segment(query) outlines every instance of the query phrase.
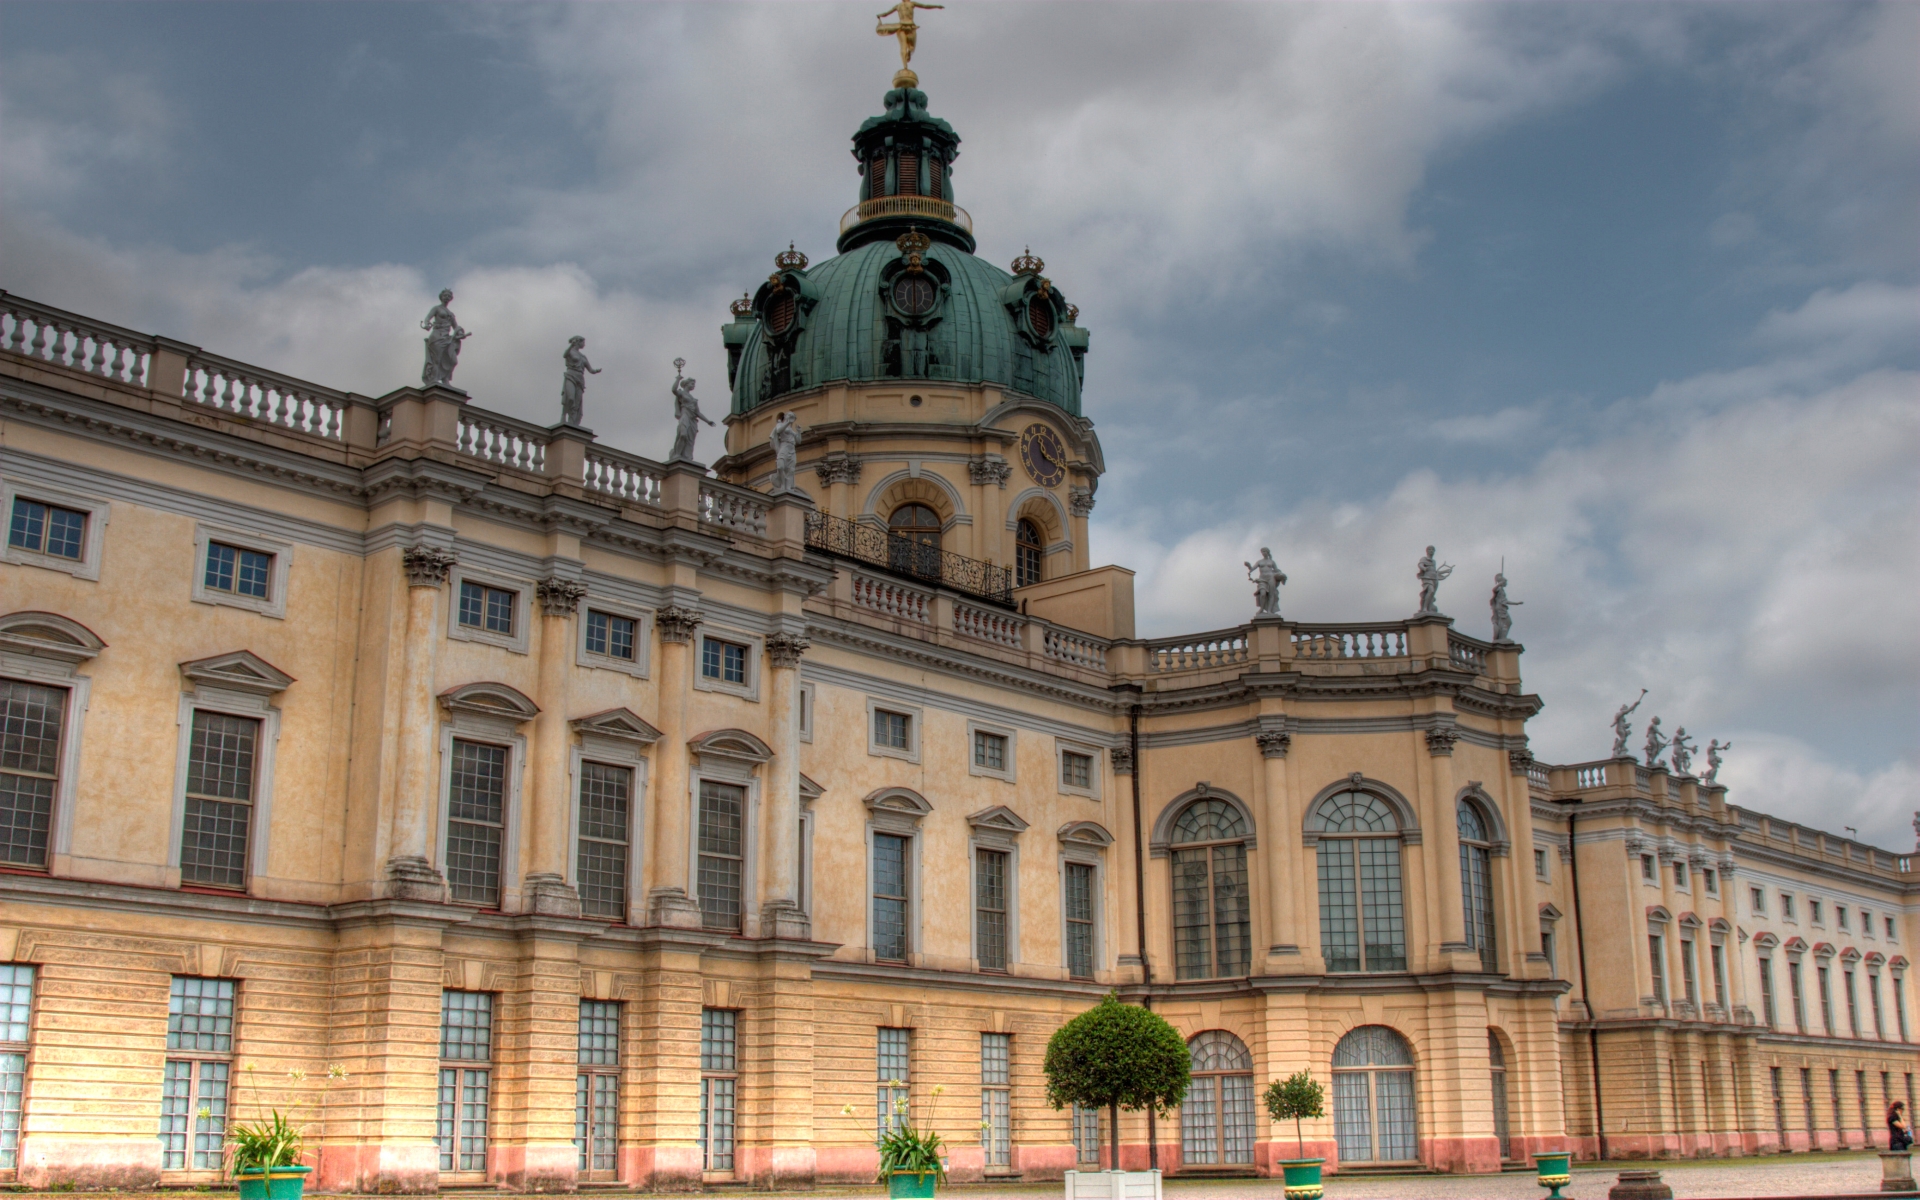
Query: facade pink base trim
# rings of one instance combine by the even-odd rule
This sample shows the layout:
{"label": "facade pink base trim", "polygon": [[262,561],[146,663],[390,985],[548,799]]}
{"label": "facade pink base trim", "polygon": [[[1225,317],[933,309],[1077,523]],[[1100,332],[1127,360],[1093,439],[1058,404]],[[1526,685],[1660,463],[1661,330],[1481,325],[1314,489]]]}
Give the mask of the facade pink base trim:
{"label": "facade pink base trim", "polygon": [[1278,1176],[1282,1174],[1281,1162],[1300,1158],[1320,1158],[1326,1160],[1325,1170],[1334,1170],[1338,1159],[1334,1142],[1306,1138],[1303,1144],[1290,1137],[1279,1140],[1255,1143],[1255,1168],[1261,1176]]}
{"label": "facade pink base trim", "polygon": [[816,1152],[816,1179],[820,1182],[848,1183],[872,1183],[876,1178],[879,1161],[878,1150],[861,1147],[821,1147]]}
{"label": "facade pink base trim", "polygon": [[322,1146],[316,1170],[309,1184],[310,1191],[344,1191],[389,1194],[432,1194],[439,1189],[439,1148],[431,1142],[411,1143],[394,1141],[371,1144]]}
{"label": "facade pink base trim", "polygon": [[1039,1145],[1014,1148],[1012,1152],[1012,1168],[1029,1181],[1063,1179],[1065,1171],[1077,1167],[1077,1150],[1072,1145]]}
{"label": "facade pink base trim", "polygon": [[1494,1173],[1500,1171],[1501,1163],[1498,1138],[1489,1136],[1469,1138],[1426,1138],[1420,1140],[1422,1161],[1434,1170],[1452,1173]]}
{"label": "facade pink base trim", "polygon": [[621,1181],[632,1186],[657,1191],[696,1191],[702,1188],[702,1151],[697,1146],[645,1146],[624,1148],[621,1153]]}
{"label": "facade pink base trim", "polygon": [[158,1139],[150,1138],[128,1141],[58,1137],[41,1134],[28,1134],[19,1141],[17,1182],[31,1189],[45,1190],[56,1186],[81,1190],[149,1190],[160,1183],[161,1155]]}
{"label": "facade pink base trim", "polygon": [[495,1147],[490,1159],[490,1177],[516,1191],[535,1193],[569,1193],[577,1190],[579,1149],[569,1142],[558,1144],[520,1144]]}
{"label": "facade pink base trim", "polygon": [[787,1188],[808,1188],[814,1185],[817,1171],[817,1155],[814,1148],[799,1146],[778,1146],[774,1147],[742,1147],[737,1151],[736,1166],[738,1174],[758,1186],[774,1189]]}

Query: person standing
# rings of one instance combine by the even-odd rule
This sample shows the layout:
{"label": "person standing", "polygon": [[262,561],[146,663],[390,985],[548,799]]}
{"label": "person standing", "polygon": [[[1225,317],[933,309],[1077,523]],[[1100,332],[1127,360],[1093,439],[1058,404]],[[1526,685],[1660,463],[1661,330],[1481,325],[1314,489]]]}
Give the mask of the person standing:
{"label": "person standing", "polygon": [[1913,1139],[1905,1111],[1905,1102],[1896,1100],[1888,1108],[1886,1118],[1888,1134],[1888,1147],[1890,1151],[1904,1151],[1913,1145]]}

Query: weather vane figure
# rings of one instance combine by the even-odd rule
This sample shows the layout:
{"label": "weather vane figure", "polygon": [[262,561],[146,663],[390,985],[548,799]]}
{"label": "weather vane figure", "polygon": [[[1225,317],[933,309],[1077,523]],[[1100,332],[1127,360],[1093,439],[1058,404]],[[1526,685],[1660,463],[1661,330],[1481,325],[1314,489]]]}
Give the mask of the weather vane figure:
{"label": "weather vane figure", "polygon": [[[895,86],[915,86],[918,78],[910,68],[910,60],[916,48],[918,27],[913,15],[917,9],[944,9],[942,4],[922,3],[917,0],[902,0],[893,7],[877,15],[879,23],[876,30],[877,36],[897,36],[902,65],[894,80]],[[892,24],[885,22],[890,15],[897,18]]]}

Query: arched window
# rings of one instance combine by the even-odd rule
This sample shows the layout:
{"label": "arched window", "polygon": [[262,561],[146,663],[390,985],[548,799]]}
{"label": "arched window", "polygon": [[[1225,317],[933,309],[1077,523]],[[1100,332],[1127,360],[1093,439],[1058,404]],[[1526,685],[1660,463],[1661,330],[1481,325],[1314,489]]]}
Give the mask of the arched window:
{"label": "arched window", "polygon": [[1488,1045],[1491,1070],[1491,1088],[1494,1123],[1501,1159],[1506,1160],[1512,1157],[1507,1088],[1507,1064],[1500,1037],[1497,1032],[1488,1028]]}
{"label": "arched window", "polygon": [[1043,536],[1037,524],[1028,518],[1018,521],[1016,537],[1016,586],[1024,586],[1039,582],[1042,577]]}
{"label": "arched window", "polygon": [[1329,972],[1378,972],[1406,970],[1399,825],[1390,807],[1378,797],[1362,791],[1344,791],[1325,798],[1316,809],[1310,825],[1322,834],[1318,841],[1318,870],[1322,954]]}
{"label": "arched window", "polygon": [[891,567],[928,579],[940,579],[942,526],[940,516],[928,505],[908,502],[895,509],[889,519],[889,558]]}
{"label": "arched window", "polygon": [[1183,980],[1246,975],[1250,959],[1250,931],[1246,841],[1250,832],[1238,807],[1218,798],[1198,800],[1181,813],[1170,832],[1176,977]]}
{"label": "arched window", "polygon": [[1465,933],[1468,944],[1479,952],[1483,970],[1496,971],[1496,944],[1490,856],[1491,841],[1486,822],[1476,805],[1464,798],[1457,802],[1457,825],[1459,840],[1460,871]]}
{"label": "arched window", "polygon": [[1361,1026],[1350,1031],[1337,1043],[1332,1062],[1335,1132],[1340,1163],[1411,1161],[1418,1157],[1415,1120],[1413,1059],[1408,1044],[1398,1033],[1384,1026]]}
{"label": "arched window", "polygon": [[1184,1166],[1251,1164],[1257,1127],[1252,1055],[1240,1039],[1225,1030],[1211,1030],[1198,1033],[1190,1042],[1191,1083],[1181,1108],[1182,1160]]}

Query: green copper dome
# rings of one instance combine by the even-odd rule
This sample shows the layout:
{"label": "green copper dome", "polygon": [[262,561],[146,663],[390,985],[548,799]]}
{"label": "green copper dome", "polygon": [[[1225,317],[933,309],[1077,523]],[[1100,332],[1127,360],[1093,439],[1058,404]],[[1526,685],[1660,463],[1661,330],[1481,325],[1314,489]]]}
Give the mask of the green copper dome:
{"label": "green copper dome", "polygon": [[734,414],[742,414],[787,394],[837,382],[923,381],[961,385],[986,384],[1049,402],[1079,416],[1083,360],[1089,336],[1074,323],[1075,310],[1040,272],[1042,262],[1024,255],[1009,273],[974,256],[970,217],[953,203],[952,166],[960,140],[947,123],[926,113],[926,94],[915,88],[894,88],[885,98],[887,113],[866,121],[852,140],[862,179],[859,202],[842,220],[838,256],[809,268],[806,257],[791,250],[775,257],[776,271],[751,298],[735,303],[736,321],[724,327]]}

